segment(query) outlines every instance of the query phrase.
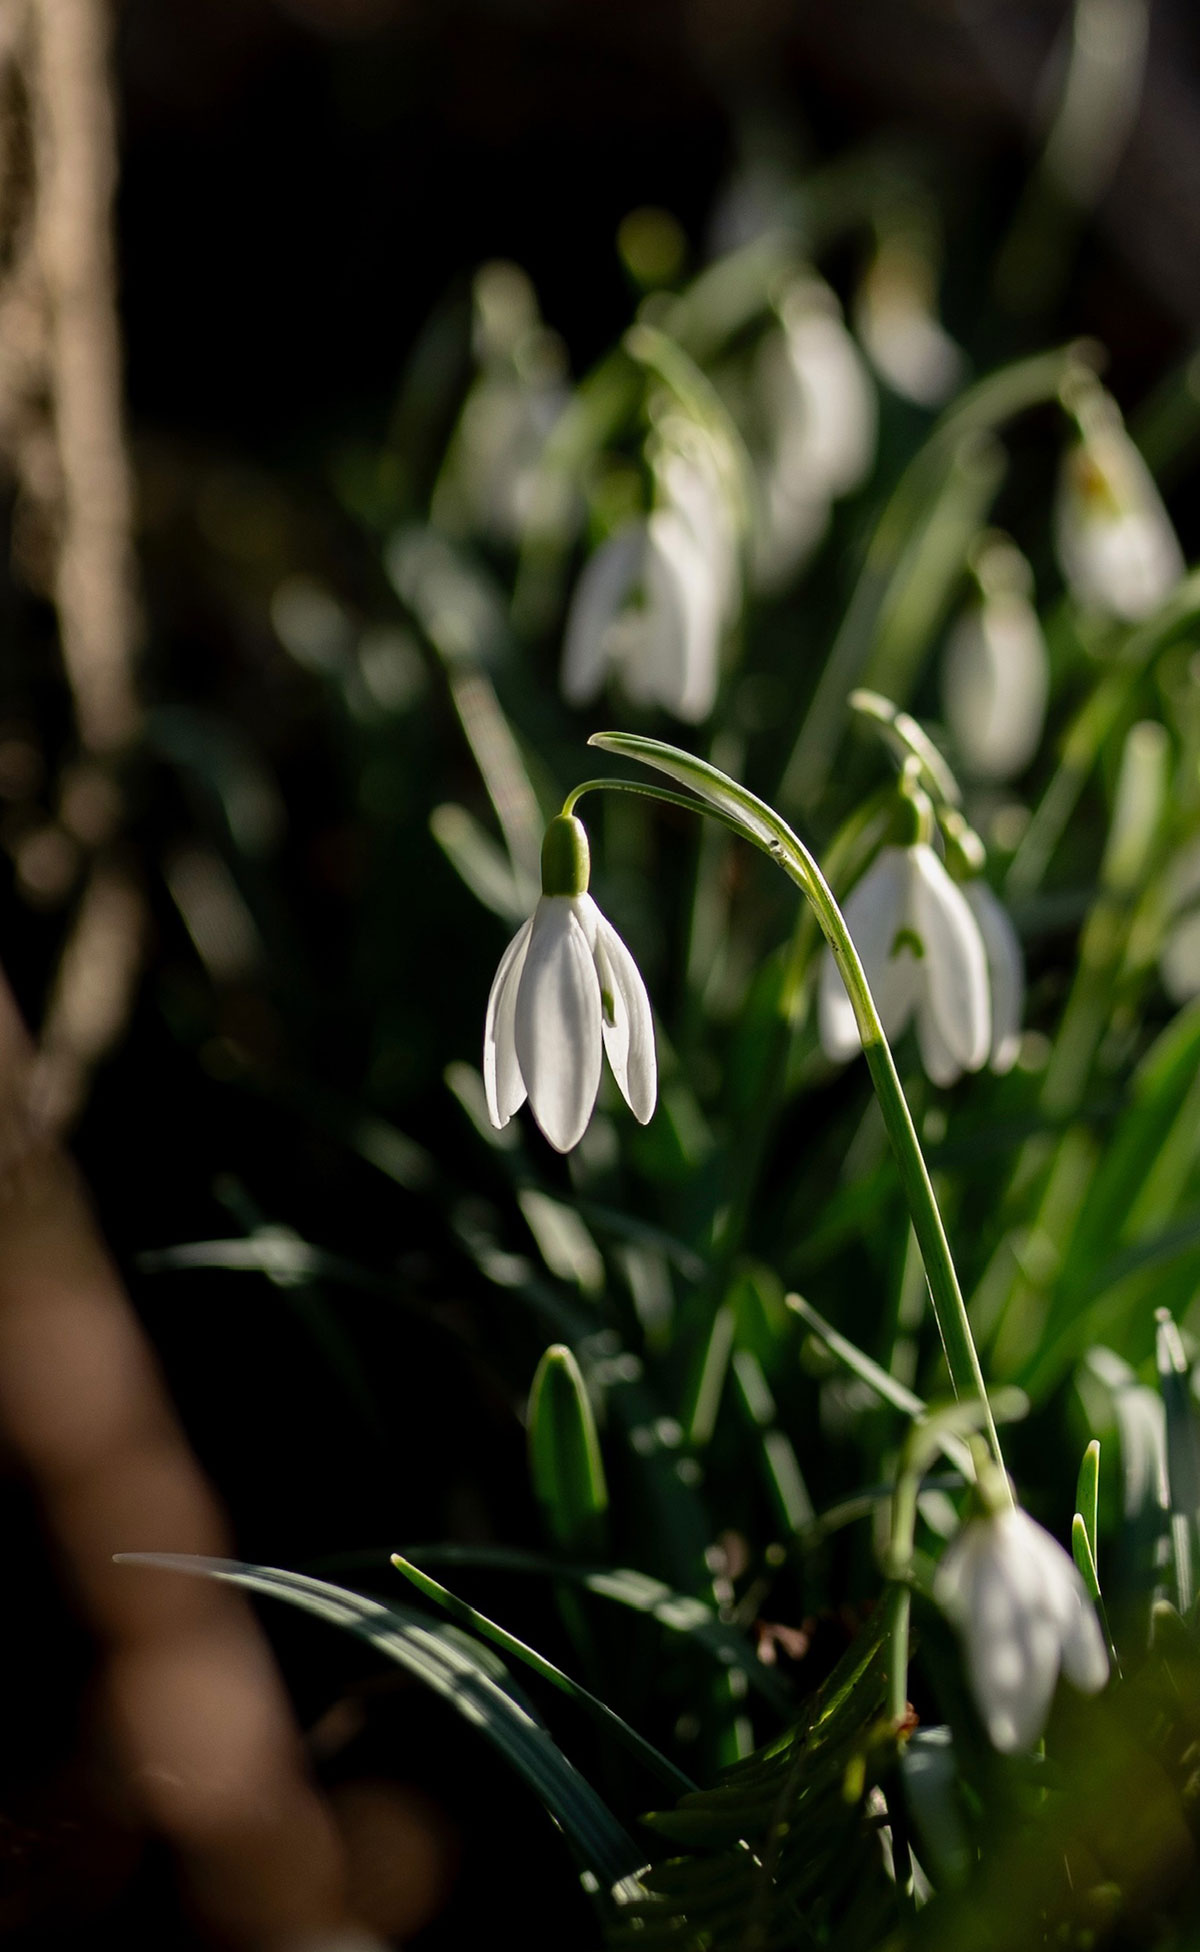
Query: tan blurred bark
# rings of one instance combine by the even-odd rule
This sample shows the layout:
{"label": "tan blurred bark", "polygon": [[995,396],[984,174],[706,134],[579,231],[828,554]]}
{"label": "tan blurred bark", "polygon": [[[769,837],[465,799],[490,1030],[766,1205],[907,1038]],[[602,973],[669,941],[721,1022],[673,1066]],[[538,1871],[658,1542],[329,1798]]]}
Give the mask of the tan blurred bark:
{"label": "tan blurred bark", "polygon": [[225,1944],[288,1948],[348,1929],[340,1840],[311,1782],[283,1689],[251,1612],[234,1592],[201,1581],[113,1564],[113,1553],[149,1549],[222,1555],[230,1549],[222,1516],[177,1423],[155,1364],[93,1222],[84,1188],[59,1138],[82,1104],[91,1070],[123,1031],[141,963],[143,896],[120,843],[123,806],[120,762],[140,730],[135,661],[138,638],[129,469],[123,437],[112,223],[116,157],[108,68],[110,17],[104,0],[0,0],[0,448],[20,487],[15,551],[23,571],[54,600],[78,748],[57,784],[57,808],[43,827],[75,882],[74,910],[36,1051],[0,977],[0,1425],[34,1487],[78,1605],[99,1642],[103,1693],[142,1819],[176,1846],[202,1922]]}

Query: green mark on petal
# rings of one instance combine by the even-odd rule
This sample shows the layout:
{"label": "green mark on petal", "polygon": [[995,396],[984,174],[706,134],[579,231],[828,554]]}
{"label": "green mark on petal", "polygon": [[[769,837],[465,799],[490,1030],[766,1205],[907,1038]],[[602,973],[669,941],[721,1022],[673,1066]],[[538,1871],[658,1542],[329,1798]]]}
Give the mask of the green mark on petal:
{"label": "green mark on petal", "polygon": [[920,937],[912,928],[905,926],[898,930],[889,953],[889,959],[895,959],[907,948],[917,960],[924,960],[924,946]]}

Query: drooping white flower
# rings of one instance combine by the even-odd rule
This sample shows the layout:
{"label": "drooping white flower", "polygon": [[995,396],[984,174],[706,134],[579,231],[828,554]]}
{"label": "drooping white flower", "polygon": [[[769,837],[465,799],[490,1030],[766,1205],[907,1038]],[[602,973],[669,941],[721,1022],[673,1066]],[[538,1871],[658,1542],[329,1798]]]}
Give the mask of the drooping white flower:
{"label": "drooping white flower", "polygon": [[884,241],[862,284],[855,311],[855,325],[865,350],[882,378],[900,395],[926,407],[939,406],[955,391],[964,376],[967,360],[961,348],[940,323],[933,309],[933,274],[928,260],[902,239]]}
{"label": "drooping white flower", "polygon": [[1043,1731],[1060,1670],[1084,1692],[1097,1692],[1108,1679],[1109,1664],[1102,1634],[1083,1582],[1069,1554],[1020,1508],[1007,1507],[969,1519],[945,1554],[935,1575],[934,1596],[965,1637],[968,1675],[975,1700],[994,1747],[1007,1752],[1029,1748]]}
{"label": "drooping white flower", "polygon": [[433,499],[436,525],[454,534],[475,526],[505,542],[519,542],[526,530],[539,484],[546,493],[539,466],[546,439],[569,399],[565,350],[557,335],[542,323],[533,286],[517,265],[500,261],[483,265],[474,278],[472,340],[480,371],[465,401]]}
{"label": "drooping white flower", "polygon": [[569,703],[585,704],[598,694],[610,669],[616,672],[629,698],[659,707],[692,724],[707,718],[716,699],[723,633],[739,602],[738,544],[725,481],[710,441],[678,416],[665,416],[659,425],[651,457],[658,501],[650,515],[631,520],[614,532],[584,567],[567,617],[561,683]]}
{"label": "drooping white flower", "polygon": [[828,525],[831,502],[860,486],[874,461],[877,427],[877,400],[861,356],[843,322],[834,295],[816,278],[799,281],[778,305],[780,328],[763,338],[755,374],[763,419],[770,431],[769,447],[760,468],[761,524],[756,538],[755,565],[759,586],[774,587],[801,565]]}
{"label": "drooping white flower", "polygon": [[[914,1019],[923,1066],[934,1083],[950,1085],[964,1072],[981,1069],[991,1050],[992,1022],[987,956],[980,927],[970,903],[926,841],[884,848],[852,890],[842,909],[889,1043]],[[826,950],[821,970],[817,1021],[823,1050],[833,1062],[843,1062],[858,1053],[860,1041],[853,1009],[830,951]]]}
{"label": "drooping white flower", "polygon": [[653,1113],[658,1086],[651,1009],[644,984],[629,950],[587,892],[589,861],[586,833],[578,820],[567,814],[550,823],[543,848],[543,894],[533,915],[522,927],[504,952],[489,995],[484,1034],[483,1072],[489,1117],[501,1129],[528,1098],[535,1120],[550,1143],[563,1153],[577,1144],[589,1122],[599,1087],[603,1051],[620,1089],[638,1121],[645,1124]]}
{"label": "drooping white flower", "polygon": [[987,593],[960,616],[947,642],[943,671],[943,702],[948,724],[968,770],[981,779],[1004,780],[1022,772],[1036,753],[1044,724],[1049,678],[1047,650],[1036,611],[1023,591],[1011,588]]}
{"label": "drooping white flower", "polygon": [[1148,467],[1125,431],[1115,405],[1104,398],[1089,415],[1082,437],[1066,454],[1061,473],[1056,512],[1056,542],[1063,573],[1076,599],[1084,606],[1132,623],[1153,614],[1183,575],[1185,566],[1178,540]]}

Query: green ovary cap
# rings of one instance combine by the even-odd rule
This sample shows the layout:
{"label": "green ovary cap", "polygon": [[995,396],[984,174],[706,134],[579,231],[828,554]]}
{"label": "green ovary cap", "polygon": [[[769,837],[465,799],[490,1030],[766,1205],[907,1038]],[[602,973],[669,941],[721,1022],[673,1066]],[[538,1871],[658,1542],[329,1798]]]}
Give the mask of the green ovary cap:
{"label": "green ovary cap", "polygon": [[541,858],[543,895],[574,897],[587,892],[590,873],[590,852],[586,831],[581,821],[573,815],[563,814],[550,821],[544,836]]}

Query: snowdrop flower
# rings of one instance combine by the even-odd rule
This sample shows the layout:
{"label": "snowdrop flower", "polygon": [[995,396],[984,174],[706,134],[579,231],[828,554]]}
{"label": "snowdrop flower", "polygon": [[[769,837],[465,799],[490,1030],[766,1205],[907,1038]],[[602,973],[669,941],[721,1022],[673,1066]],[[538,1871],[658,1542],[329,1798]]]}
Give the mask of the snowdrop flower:
{"label": "snowdrop flower", "polygon": [[1089,1694],[1104,1687],[1110,1667],[1100,1627],[1081,1578],[1069,1554],[1021,1509],[1008,1506],[969,1519],[945,1554],[935,1575],[934,1597],[959,1628],[965,1640],[967,1667],[972,1692],[993,1745],[1004,1752],[1028,1749],[1042,1735],[1060,1668],[1075,1685]]}
{"label": "snowdrop flower", "polygon": [[494,1126],[502,1129],[528,1096],[534,1118],[549,1142],[562,1153],[572,1149],[582,1136],[595,1105],[604,1050],[620,1090],[640,1124],[648,1122],[656,1103],[657,1079],[651,1010],[644,983],[628,949],[588,895],[589,851],[584,825],[572,815],[561,815],[548,826],[542,852],[543,893],[535,911],[506,949],[490,991],[485,1022],[483,1068],[488,1113]]}
{"label": "snowdrop flower", "polygon": [[1006,542],[997,540],[984,552],[976,568],[982,597],[960,617],[948,640],[943,667],[943,702],[947,720],[968,770],[981,779],[1004,780],[1022,772],[1036,753],[1044,724],[1049,680],[1048,656],[1038,617],[1029,597],[1030,572],[1020,552]]}
{"label": "snowdrop flower", "polygon": [[932,274],[928,262],[907,243],[894,239],[883,243],[863,282],[855,313],[856,330],[875,368],[895,392],[921,406],[938,407],[958,388],[966,369],[965,354],[936,318],[932,305]]}
{"label": "snowdrop flower", "polygon": [[[845,922],[860,957],[885,1033],[891,1043],[914,1018],[923,1067],[935,1084],[950,1085],[965,1071],[977,1071],[987,1062],[993,1038],[986,948],[974,910],[926,840],[919,839],[909,846],[885,846],[853,889],[843,907]],[[858,1053],[860,1041],[852,1006],[828,948],[823,959],[818,1000],[818,1026],[823,1051],[833,1062],[843,1062]]]}
{"label": "snowdrop flower", "polygon": [[827,528],[831,501],[855,490],[873,466],[877,428],[876,397],[864,365],[831,291],[816,279],[797,284],[779,304],[780,330],[767,336],[761,346],[755,378],[772,442],[762,470],[763,523],[756,546],[756,574],[761,587],[774,587],[799,566]]}
{"label": "snowdrop flower", "polygon": [[1186,566],[1172,524],[1148,468],[1124,429],[1114,403],[1104,397],[1089,404],[1080,439],[1064,457],[1056,511],[1056,548],[1065,577],[1079,604],[1131,623],[1152,615],[1182,576]]}
{"label": "snowdrop flower", "polygon": [[712,710],[718,686],[722,637],[739,601],[737,536],[720,468],[702,436],[670,418],[662,424],[653,464],[659,503],[650,515],[624,523],[589,561],[579,579],[567,619],[561,683],[567,702],[584,705],[599,693],[611,666],[634,702],[658,706],[691,724],[705,719]]}
{"label": "snowdrop flower", "polygon": [[565,351],[558,336],[542,324],[534,288],[518,266],[500,261],[484,265],[475,277],[472,341],[480,372],[466,399],[433,499],[436,525],[457,534],[475,526],[505,542],[519,542],[530,520],[538,487],[543,447],[569,398]]}

